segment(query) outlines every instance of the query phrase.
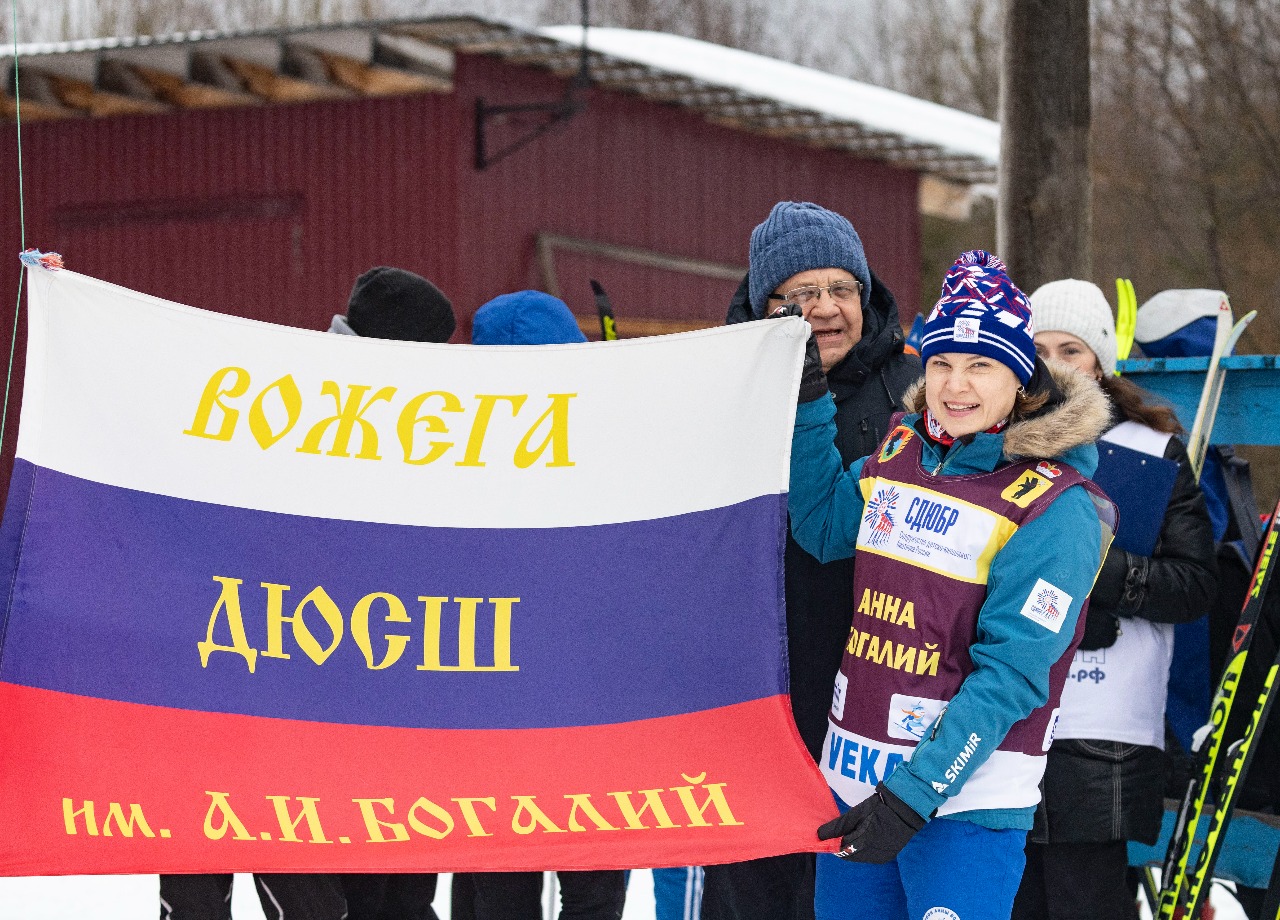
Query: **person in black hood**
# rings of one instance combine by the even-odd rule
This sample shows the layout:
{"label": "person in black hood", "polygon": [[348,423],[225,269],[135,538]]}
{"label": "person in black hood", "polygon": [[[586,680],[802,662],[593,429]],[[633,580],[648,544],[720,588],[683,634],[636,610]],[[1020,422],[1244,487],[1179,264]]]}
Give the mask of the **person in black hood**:
{"label": "person in black hood", "polygon": [[[334,315],[329,329],[331,333],[398,341],[447,343],[457,326],[451,301],[429,280],[408,270],[387,266],[376,266],[361,274],[353,284],[346,315]],[[437,875],[432,873],[344,873],[337,876],[347,903],[346,920],[438,920],[433,906],[437,885]]]}
{"label": "person in black hood", "polygon": [[[861,241],[848,219],[813,203],[780,202],[751,235],[749,269],[729,307],[727,324],[761,319],[789,303],[798,308],[813,328],[826,378],[836,403],[837,448],[845,465],[873,452],[888,433],[891,415],[902,410],[902,394],[923,375],[920,358],[906,353],[895,297],[869,268]],[[852,620],[852,558],[823,564],[800,548],[788,530],[784,565],[791,704],[795,722],[811,756],[818,761],[825,738],[833,687]],[[706,867],[702,920],[800,920],[813,917],[814,854],[797,854]]]}

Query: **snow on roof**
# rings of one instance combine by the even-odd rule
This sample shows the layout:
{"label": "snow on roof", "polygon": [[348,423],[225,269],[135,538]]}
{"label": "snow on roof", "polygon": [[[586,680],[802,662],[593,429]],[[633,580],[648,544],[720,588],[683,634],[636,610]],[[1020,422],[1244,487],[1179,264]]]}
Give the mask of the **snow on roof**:
{"label": "snow on roof", "polygon": [[[1000,128],[997,122],[891,90],[764,56],[686,37],[656,32],[609,28],[589,28],[588,47],[595,52],[649,66],[825,115],[834,120],[858,123],[872,130],[895,134],[914,142],[935,146],[952,155],[977,158],[993,171],[999,160]],[[581,26],[555,26],[538,30],[541,34],[568,44],[582,44]]]}
{"label": "snow on roof", "polygon": [[[543,67],[568,78],[577,72],[583,33],[580,26],[560,26],[531,31],[474,16],[437,16],[253,30],[210,31],[25,45],[0,51],[0,62],[26,57],[44,79],[25,84],[23,106],[33,118],[160,111],[175,107],[243,104],[247,101],[297,101],[351,94],[372,95],[448,90],[454,53],[495,55],[523,66]],[[999,125],[993,121],[885,89],[756,54],[671,34],[610,28],[590,28],[587,33],[590,72],[595,86],[685,107],[725,126],[838,150],[969,185],[995,182],[999,152]],[[16,102],[0,92],[0,116],[15,117]],[[208,60],[224,56],[223,65],[192,67],[195,57]],[[155,77],[158,70],[179,78],[181,86]],[[254,70],[255,66],[273,72],[273,80]]]}

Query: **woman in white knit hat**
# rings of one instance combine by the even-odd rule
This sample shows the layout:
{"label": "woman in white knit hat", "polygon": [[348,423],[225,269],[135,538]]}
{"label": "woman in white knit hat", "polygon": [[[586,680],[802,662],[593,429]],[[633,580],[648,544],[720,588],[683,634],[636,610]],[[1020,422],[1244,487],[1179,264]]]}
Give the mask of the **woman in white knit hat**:
{"label": "woman in white knit hat", "polygon": [[1175,435],[1182,430],[1172,410],[1149,403],[1140,387],[1116,375],[1116,336],[1111,310],[1101,290],[1090,282],[1068,279],[1045,284],[1031,295],[1037,353],[1096,379],[1112,403],[1113,424],[1101,439],[1177,462],[1179,469],[1152,557],[1140,556],[1113,544],[1091,593],[1086,631],[1062,695],[1061,708],[1043,784],[1042,811],[1028,840],[1026,869],[1013,912],[1013,918],[1137,918],[1133,890],[1127,883],[1127,840],[1155,843],[1163,812],[1166,687],[1175,625],[1202,616],[1213,602],[1217,576],[1210,519],[1183,445]]}

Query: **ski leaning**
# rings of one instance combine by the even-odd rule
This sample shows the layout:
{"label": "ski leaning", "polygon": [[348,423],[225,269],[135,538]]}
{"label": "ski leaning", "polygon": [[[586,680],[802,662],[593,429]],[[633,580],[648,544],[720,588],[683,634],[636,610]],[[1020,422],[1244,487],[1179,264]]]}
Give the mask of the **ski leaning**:
{"label": "ski leaning", "polygon": [[[1230,654],[1214,696],[1208,735],[1200,744],[1197,768],[1182,800],[1164,864],[1159,902],[1155,917],[1160,920],[1195,917],[1203,904],[1238,790],[1251,760],[1253,739],[1261,732],[1270,709],[1280,663],[1280,648],[1266,671],[1261,690],[1242,737],[1223,750],[1227,725],[1270,585],[1272,555],[1277,541],[1280,507],[1278,503],[1262,539],[1243,609],[1231,643]],[[1205,842],[1193,866],[1189,865],[1193,842],[1211,794],[1215,804]]]}
{"label": "ski leaning", "polygon": [[1222,365],[1223,359],[1232,353],[1240,337],[1257,315],[1257,311],[1251,311],[1232,326],[1229,302],[1224,294],[1217,315],[1218,321],[1214,344],[1208,367],[1204,386],[1187,445],[1192,472],[1199,482],[1208,449],[1225,380],[1226,369]]}

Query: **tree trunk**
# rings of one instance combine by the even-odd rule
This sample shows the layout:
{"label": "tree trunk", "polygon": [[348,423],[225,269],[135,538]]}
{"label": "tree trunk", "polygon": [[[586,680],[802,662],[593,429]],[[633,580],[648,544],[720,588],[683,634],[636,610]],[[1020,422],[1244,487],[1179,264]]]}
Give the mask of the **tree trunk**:
{"label": "tree trunk", "polygon": [[1089,152],[1090,110],[1090,37],[1089,0],[1005,0],[1001,81],[1001,152],[997,238],[999,254],[1008,266],[1012,280],[1029,293],[1045,282],[1067,277],[1090,279],[1090,193]]}

